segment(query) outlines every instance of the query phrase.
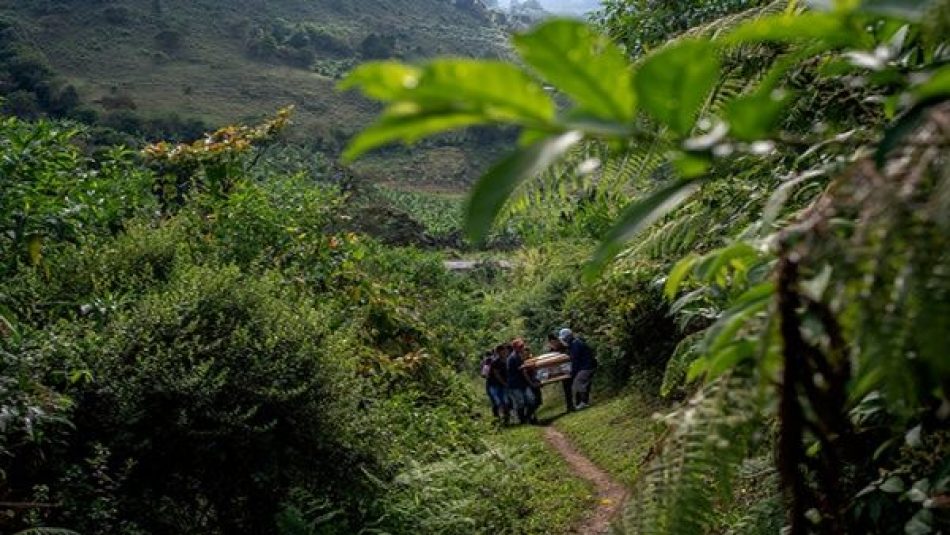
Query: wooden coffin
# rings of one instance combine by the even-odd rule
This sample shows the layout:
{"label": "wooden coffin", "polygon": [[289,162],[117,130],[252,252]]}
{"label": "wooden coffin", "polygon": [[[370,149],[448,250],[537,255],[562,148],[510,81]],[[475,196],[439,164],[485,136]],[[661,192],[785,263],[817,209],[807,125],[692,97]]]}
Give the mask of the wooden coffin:
{"label": "wooden coffin", "polygon": [[526,360],[522,368],[528,370],[533,378],[542,384],[546,384],[565,380],[570,378],[571,374],[571,365],[569,355],[561,353],[548,353]]}

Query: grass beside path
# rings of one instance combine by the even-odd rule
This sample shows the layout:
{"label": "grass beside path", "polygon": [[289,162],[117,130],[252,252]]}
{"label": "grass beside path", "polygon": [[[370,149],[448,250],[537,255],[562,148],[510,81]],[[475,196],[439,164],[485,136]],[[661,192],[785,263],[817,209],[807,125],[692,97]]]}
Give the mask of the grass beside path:
{"label": "grass beside path", "polygon": [[514,458],[529,476],[532,495],[529,501],[530,509],[515,512],[519,517],[518,534],[546,534],[567,533],[570,528],[578,523],[596,503],[593,486],[572,473],[565,460],[546,444],[541,427],[524,425],[501,429],[489,438],[489,442],[500,449],[514,452]]}
{"label": "grass beside path", "polygon": [[[636,471],[655,439],[654,413],[668,408],[668,404],[633,390],[608,399],[595,397],[592,407],[565,415],[563,396],[560,385],[554,384],[544,388],[545,401],[538,416],[562,432],[580,452],[622,484],[631,488],[637,475]],[[593,485],[575,475],[567,463],[544,439],[544,426],[514,425],[500,429],[485,438],[494,447],[511,455],[511,459],[519,464],[527,478],[532,494],[525,509],[518,512],[517,534],[568,534],[598,505]],[[490,418],[486,399],[481,416]],[[475,386],[482,388],[476,380]]]}
{"label": "grass beside path", "polygon": [[644,394],[634,391],[606,399],[595,398],[592,406],[570,414],[564,414],[564,405],[562,393],[551,387],[545,389],[545,403],[540,412],[542,419],[551,419],[555,427],[564,433],[581,452],[623,484],[630,487],[636,479],[638,467],[647,454],[656,437],[655,425],[652,418],[653,414],[666,408],[668,404]]}

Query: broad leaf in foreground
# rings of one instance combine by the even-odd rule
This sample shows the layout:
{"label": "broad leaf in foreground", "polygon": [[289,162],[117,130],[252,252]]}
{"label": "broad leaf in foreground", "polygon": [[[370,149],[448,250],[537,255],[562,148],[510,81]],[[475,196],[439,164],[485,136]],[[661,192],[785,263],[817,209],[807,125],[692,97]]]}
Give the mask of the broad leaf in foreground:
{"label": "broad leaf in foreground", "polygon": [[397,141],[410,143],[436,133],[478,124],[499,123],[519,124],[523,126],[546,126],[555,119],[555,105],[543,88],[523,71],[508,63],[460,59],[434,61],[420,68],[389,62],[371,63],[358,68],[340,83],[340,89],[359,88],[366,96],[389,104],[380,119],[351,142],[344,153],[344,159],[351,160],[372,149]]}
{"label": "broad leaf in foreground", "polygon": [[688,135],[693,126],[697,113],[718,80],[720,64],[716,49],[710,42],[694,40],[677,43],[650,56],[645,60],[634,79],[640,105],[656,119],[670,128],[680,136]]}
{"label": "broad leaf in foreground", "polygon": [[569,20],[554,20],[543,24],[529,33],[516,36],[513,41],[524,61],[578,104],[580,110],[602,119],[621,121],[629,121],[634,118],[636,97],[632,84],[632,70],[630,64],[618,47],[605,36],[598,34],[583,22]]}
{"label": "broad leaf in foreground", "polygon": [[865,36],[849,27],[841,16],[832,13],[808,12],[801,14],[785,14],[763,17],[746,22],[727,34],[724,39],[725,43],[735,45],[757,42],[790,43],[799,43],[807,41],[819,41],[827,47],[848,46],[861,46],[865,40]]}
{"label": "broad leaf in foreground", "polygon": [[343,154],[343,160],[351,161],[369,150],[397,141],[401,141],[408,144],[412,143],[427,136],[453,129],[484,123],[484,116],[476,113],[411,113],[403,115],[392,112],[383,116],[375,123],[361,132],[349,142]]}

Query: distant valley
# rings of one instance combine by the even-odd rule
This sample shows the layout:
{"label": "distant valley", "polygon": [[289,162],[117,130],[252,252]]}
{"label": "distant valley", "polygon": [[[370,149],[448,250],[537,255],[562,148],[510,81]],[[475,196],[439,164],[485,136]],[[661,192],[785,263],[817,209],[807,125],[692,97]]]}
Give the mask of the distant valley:
{"label": "distant valley", "polygon": [[[340,94],[335,87],[339,77],[361,61],[392,58],[411,60],[441,55],[497,57],[506,55],[504,30],[480,2],[441,0],[253,0],[238,2],[219,0],[7,0],[0,9],[4,37],[15,50],[29,49],[29,54],[48,66],[59,92],[65,87],[86,116],[124,131],[147,130],[149,125],[189,125],[192,134],[196,123],[212,126],[254,121],[288,104],[297,107],[292,137],[322,151],[336,153],[352,134],[367,124],[377,108],[354,94]],[[397,147],[359,163],[356,170],[380,181],[409,181],[444,189],[469,181],[499,149],[498,136],[482,132],[443,138],[411,152]]]}

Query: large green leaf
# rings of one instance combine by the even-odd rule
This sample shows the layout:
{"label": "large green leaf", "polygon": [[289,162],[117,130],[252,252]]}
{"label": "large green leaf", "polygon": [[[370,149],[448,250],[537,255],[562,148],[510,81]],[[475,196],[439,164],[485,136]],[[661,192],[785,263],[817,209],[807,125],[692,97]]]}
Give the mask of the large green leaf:
{"label": "large green leaf", "polygon": [[586,23],[570,20],[552,20],[541,25],[529,33],[516,36],[513,41],[524,61],[560,90],[571,97],[584,112],[605,120],[628,121],[634,119],[636,96],[632,86],[632,68],[624,54],[605,36],[595,33]]}
{"label": "large green leaf", "polygon": [[748,340],[740,340],[713,353],[703,356],[692,363],[687,371],[686,381],[691,382],[704,375],[707,382],[714,380],[743,361],[752,358],[755,353],[755,344]]}
{"label": "large green leaf", "polygon": [[842,15],[837,13],[808,12],[801,14],[787,13],[753,19],[739,26],[724,37],[723,42],[730,44],[740,44],[758,42],[789,43],[798,43],[808,41],[817,41],[824,44],[826,48],[844,46],[859,46],[866,44],[867,36],[853,29]]}
{"label": "large green leaf", "polygon": [[695,253],[691,253],[677,262],[668,275],[664,288],[664,295],[671,300],[675,298],[681,284],[686,277],[693,269],[699,257]]}
{"label": "large green leaf", "polygon": [[474,242],[479,243],[485,239],[495,218],[511,194],[523,180],[535,176],[546,169],[584,137],[577,131],[571,131],[566,133],[544,139],[514,153],[493,166],[475,185],[466,207],[466,218],[465,227],[468,237]]}
{"label": "large green leaf", "polygon": [[[921,21],[937,4],[937,0],[865,0],[861,2],[850,2],[857,10],[872,13],[877,13],[913,21]],[[808,4],[815,8],[832,10],[840,3],[832,0],[808,0]]]}
{"label": "large green leaf", "polygon": [[371,149],[396,141],[411,143],[426,136],[462,127],[487,123],[512,123],[530,126],[547,126],[555,118],[555,105],[544,89],[523,71],[512,65],[500,62],[459,59],[435,60],[420,69],[392,62],[369,63],[356,69],[340,85],[341,89],[359,88],[365,95],[390,104],[379,121],[354,139],[344,153],[345,159],[351,160]]}
{"label": "large green leaf", "polygon": [[394,113],[384,114],[379,121],[361,132],[349,142],[343,154],[344,160],[351,161],[368,151],[395,141],[411,143],[430,135],[453,129],[482,123],[486,120],[483,115],[476,113],[454,112],[426,112],[402,114]]}
{"label": "large green leaf", "polygon": [[715,85],[719,74],[720,64],[716,49],[710,42],[701,40],[686,40],[665,48],[650,56],[644,61],[635,77],[635,85],[640,105],[655,118],[683,137],[688,135],[692,128],[698,111]]}
{"label": "large green leaf", "polygon": [[765,282],[752,287],[741,295],[713,326],[708,329],[704,342],[705,349],[711,353],[720,351],[730,344],[735,341],[739,332],[750,319],[760,312],[768,307],[775,293],[774,282]]}
{"label": "large green leaf", "polygon": [[420,68],[393,62],[377,62],[361,65],[338,84],[341,90],[359,89],[368,97],[385,102],[415,104],[420,113],[432,110],[442,110],[448,113],[459,111],[484,114],[487,118],[499,120],[510,119],[526,119],[543,122],[553,119],[555,112],[554,103],[544,89],[523,71],[513,65],[498,61],[485,61],[466,59],[437,59]]}
{"label": "large green leaf", "polygon": [[492,120],[499,120],[548,122],[554,118],[556,110],[553,101],[544,89],[522,70],[510,64],[497,61],[484,61],[464,59],[443,59],[433,61],[425,66],[416,87],[411,91],[412,100],[426,108],[448,106],[461,111],[479,111]]}
{"label": "large green leaf", "polygon": [[610,230],[585,269],[585,278],[591,279],[601,272],[608,262],[614,258],[621,250],[626,243],[640,232],[682,204],[700,185],[701,180],[675,180],[666,186],[654,192],[646,198],[634,202],[626,208],[619,218],[618,223]]}
{"label": "large green leaf", "polygon": [[914,88],[912,92],[918,100],[924,100],[950,97],[950,66],[945,65],[937,70],[924,82]]}
{"label": "large green leaf", "polygon": [[409,91],[417,86],[422,72],[420,68],[392,61],[384,62],[370,62],[362,64],[350,72],[338,85],[341,90],[358,89],[368,97],[382,101],[394,101],[405,97]]}

